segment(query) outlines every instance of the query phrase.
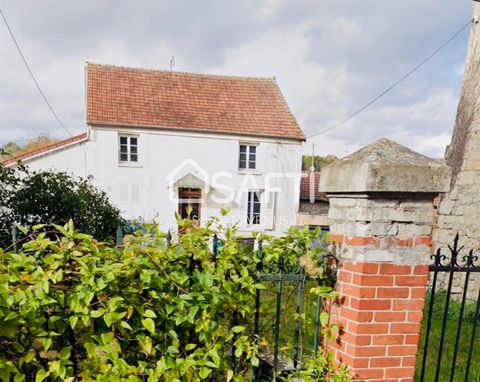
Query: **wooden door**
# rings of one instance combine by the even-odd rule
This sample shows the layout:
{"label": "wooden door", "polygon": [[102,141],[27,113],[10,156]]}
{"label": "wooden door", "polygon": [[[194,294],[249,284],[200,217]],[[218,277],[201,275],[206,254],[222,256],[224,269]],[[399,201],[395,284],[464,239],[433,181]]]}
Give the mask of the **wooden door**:
{"label": "wooden door", "polygon": [[179,195],[178,212],[182,219],[189,219],[194,221],[200,224],[201,216],[201,189],[193,188],[179,188],[178,195]]}

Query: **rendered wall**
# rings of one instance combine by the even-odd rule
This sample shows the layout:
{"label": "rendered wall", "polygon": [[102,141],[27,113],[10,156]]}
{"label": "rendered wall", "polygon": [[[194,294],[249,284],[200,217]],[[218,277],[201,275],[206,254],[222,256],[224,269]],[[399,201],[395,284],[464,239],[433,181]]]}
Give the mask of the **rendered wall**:
{"label": "rendered wall", "polygon": [[[189,175],[197,176],[205,185],[205,199],[202,204],[202,221],[211,216],[220,216],[220,208],[228,208],[232,211],[226,219],[230,224],[239,223],[241,232],[248,233],[254,230],[266,230],[273,233],[280,234],[296,223],[298,204],[301,160],[301,142],[224,135],[175,133],[165,131],[101,128],[91,128],[89,141],[24,162],[34,169],[50,169],[65,170],[78,176],[91,178],[94,184],[107,192],[113,202],[119,207],[126,218],[158,222],[163,229],[170,229],[176,226],[174,214],[178,209],[178,202],[170,199],[172,195],[177,195],[176,182]],[[268,199],[262,201],[262,225],[249,227],[246,223],[247,195],[242,189],[272,190]],[[119,132],[139,135],[139,163],[131,166],[118,164],[118,138]],[[239,142],[250,142],[258,144],[257,170],[251,173],[238,171]],[[274,173],[280,174],[275,178]],[[231,198],[233,190],[235,196]]]}

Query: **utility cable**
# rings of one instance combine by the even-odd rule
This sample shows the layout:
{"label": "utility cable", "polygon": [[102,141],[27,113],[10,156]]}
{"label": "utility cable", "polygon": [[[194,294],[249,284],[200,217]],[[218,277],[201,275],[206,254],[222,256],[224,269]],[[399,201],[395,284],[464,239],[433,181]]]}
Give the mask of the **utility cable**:
{"label": "utility cable", "polygon": [[314,134],[307,137],[310,138],[318,136],[328,132],[344,124],[352,119],[365,110],[370,106],[375,103],[391,91],[398,85],[409,77],[428,62],[452,41],[465,30],[468,26],[472,24],[473,19],[471,19],[464,25],[447,40],[443,43],[434,51],[422,61],[414,67],[408,72],[398,80],[391,85],[371,100],[365,105],[353,113],[343,120],[339,122],[334,124],[326,129]]}
{"label": "utility cable", "polygon": [[51,112],[62,128],[66,131],[69,136],[72,136],[71,132],[68,130],[55,111],[42,90],[33,73],[13,33],[2,10],[0,8],[0,14],[2,17],[10,35],[29,73],[31,77],[42,97]]}

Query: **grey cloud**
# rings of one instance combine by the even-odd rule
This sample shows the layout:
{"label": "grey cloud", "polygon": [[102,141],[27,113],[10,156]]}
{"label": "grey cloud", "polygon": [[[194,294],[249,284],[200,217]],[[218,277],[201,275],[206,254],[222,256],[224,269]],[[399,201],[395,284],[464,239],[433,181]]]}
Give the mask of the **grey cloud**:
{"label": "grey cloud", "polygon": [[[449,36],[471,15],[472,5],[470,1],[447,0],[361,1],[315,0],[250,0],[237,2],[216,0],[198,1],[108,1],[80,2],[52,0],[18,2],[7,0],[3,8],[39,80],[58,112],[75,133],[84,129],[83,62],[89,60],[120,65],[147,65],[154,68],[167,69],[170,54],[175,54],[178,69],[203,72],[221,71],[232,74],[276,75],[284,93],[307,134],[311,134],[345,117],[402,75]],[[340,150],[364,144],[383,135],[397,137],[407,143],[406,135],[426,142],[437,135],[444,137],[452,129],[468,33],[464,33],[426,66],[361,116],[325,137],[324,141],[335,140]],[[31,83],[2,25],[0,25],[0,54],[7,58],[0,60],[0,141],[28,136],[33,123],[35,131],[62,134]],[[285,46],[281,41],[264,54],[260,50],[267,35],[285,37]],[[444,149],[421,145],[420,149],[430,155],[441,156]],[[426,105],[441,107],[436,118],[422,111]]]}

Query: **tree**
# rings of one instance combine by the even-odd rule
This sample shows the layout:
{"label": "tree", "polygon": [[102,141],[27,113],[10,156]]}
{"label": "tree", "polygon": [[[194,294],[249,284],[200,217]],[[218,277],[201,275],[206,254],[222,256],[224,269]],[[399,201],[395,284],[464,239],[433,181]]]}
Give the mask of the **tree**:
{"label": "tree", "polygon": [[23,154],[23,153],[38,149],[56,142],[57,140],[49,136],[44,134],[36,137],[27,141],[23,146],[21,146],[14,142],[9,142],[4,145],[0,149],[0,160],[6,157],[14,156]]}
{"label": "tree", "polygon": [[1,152],[2,150],[4,155],[11,155],[21,150],[21,148],[17,143],[13,142],[9,142],[2,146]]}
{"label": "tree", "polygon": [[[331,164],[339,160],[336,156],[332,155],[328,155],[324,157],[320,156],[315,156],[313,162],[315,171],[320,171],[321,168]],[[302,171],[308,171],[311,169],[312,163],[312,156],[307,155],[302,157]]]}
{"label": "tree", "polygon": [[105,193],[95,188],[89,181],[79,178],[74,178],[66,173],[45,171],[31,172],[26,167],[20,166],[17,170],[0,167],[0,246],[11,243],[11,227],[16,224],[29,228],[37,224],[64,224],[71,219],[83,231],[101,240],[108,240],[112,239],[118,226],[125,224],[118,209],[112,205]]}

